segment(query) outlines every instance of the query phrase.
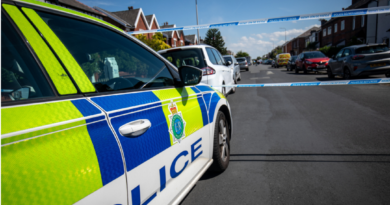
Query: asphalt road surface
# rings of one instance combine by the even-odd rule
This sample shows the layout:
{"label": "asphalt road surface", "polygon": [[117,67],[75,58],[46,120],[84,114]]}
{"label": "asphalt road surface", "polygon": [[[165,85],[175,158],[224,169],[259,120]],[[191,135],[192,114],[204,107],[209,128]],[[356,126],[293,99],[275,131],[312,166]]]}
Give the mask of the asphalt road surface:
{"label": "asphalt road surface", "polygon": [[[390,84],[382,85],[358,85],[311,87],[238,88],[236,93],[228,96],[234,122],[234,131],[231,143],[231,155],[229,167],[224,173],[218,175],[210,173],[206,173],[183,201],[182,205],[203,204],[390,204]],[[272,68],[267,65],[251,66],[249,72],[241,71],[242,79],[239,84],[320,81],[328,80],[327,74],[296,74],[283,68]],[[384,75],[370,77],[386,78]]]}

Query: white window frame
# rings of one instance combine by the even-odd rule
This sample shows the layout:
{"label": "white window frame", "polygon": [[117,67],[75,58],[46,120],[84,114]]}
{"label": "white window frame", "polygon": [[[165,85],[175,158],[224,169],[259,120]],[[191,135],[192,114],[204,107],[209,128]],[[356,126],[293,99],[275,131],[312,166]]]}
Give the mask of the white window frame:
{"label": "white window frame", "polygon": [[336,24],[338,23],[334,24],[334,33],[336,33],[338,28],[337,29],[338,24]]}
{"label": "white window frame", "polygon": [[365,18],[365,16],[363,14],[361,17],[361,27],[364,27],[365,22],[364,24]]}
{"label": "white window frame", "polygon": [[323,29],[323,36],[326,36],[326,29]]}
{"label": "white window frame", "polygon": [[328,29],[328,35],[331,35],[332,33],[332,26],[329,26]]}
{"label": "white window frame", "polygon": [[174,38],[174,42],[172,47],[175,48],[176,46],[176,44],[177,40],[175,39]]}
{"label": "white window frame", "polygon": [[355,27],[356,18],[357,17],[353,16],[352,29],[353,30],[355,30],[356,26]]}
{"label": "white window frame", "polygon": [[344,20],[342,21],[341,22],[341,30],[340,28],[341,31],[345,29],[345,20]]}

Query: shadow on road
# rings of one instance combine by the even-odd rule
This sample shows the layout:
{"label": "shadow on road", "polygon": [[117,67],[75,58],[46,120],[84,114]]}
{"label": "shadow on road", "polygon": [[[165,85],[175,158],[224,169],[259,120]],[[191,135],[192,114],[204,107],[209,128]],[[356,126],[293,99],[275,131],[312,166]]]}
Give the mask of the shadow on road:
{"label": "shadow on road", "polygon": [[[390,158],[388,161],[387,159],[381,160],[368,160],[370,159],[364,160],[360,159],[356,160],[342,160],[338,159],[334,160],[324,159],[325,160],[317,159],[232,159],[231,157],[230,162],[252,162],[250,161],[257,162],[345,162],[350,163],[348,162],[361,163],[390,163]],[[231,154],[230,156],[234,158],[235,157],[255,156],[262,157],[295,157],[299,156],[308,157],[312,156],[315,157],[319,157],[323,156],[324,157],[328,156],[335,157],[335,156],[342,157],[366,157],[370,158],[375,157],[390,157],[390,154],[331,154],[311,153],[308,153],[304,154]]]}
{"label": "shadow on road", "polygon": [[221,174],[223,173],[214,172],[210,171],[206,171],[208,172],[204,172],[206,173],[199,179],[200,181],[205,180],[211,179],[220,175]]}
{"label": "shadow on road", "polygon": [[[319,81],[331,81],[344,80],[346,80],[341,77],[335,78],[334,79],[330,79],[327,77],[323,77],[319,78],[315,78]],[[366,76],[364,77],[356,77],[348,80],[352,80],[367,79],[376,79],[381,77]]]}

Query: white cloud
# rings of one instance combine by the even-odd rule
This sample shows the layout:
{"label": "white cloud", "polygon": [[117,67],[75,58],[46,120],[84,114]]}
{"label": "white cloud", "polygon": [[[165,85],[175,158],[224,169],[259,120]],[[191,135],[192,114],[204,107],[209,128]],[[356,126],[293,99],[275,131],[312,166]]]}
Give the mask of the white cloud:
{"label": "white cloud", "polygon": [[[278,31],[270,33],[251,34],[250,36],[241,36],[238,41],[232,42],[234,43],[227,42],[226,46],[235,53],[242,50],[249,53],[253,58],[259,56],[266,54],[271,51],[274,47],[279,46],[285,43],[285,32],[288,39],[295,38],[314,26],[320,26],[316,24],[302,29],[291,29],[286,31]],[[228,40],[233,40],[232,38]]]}

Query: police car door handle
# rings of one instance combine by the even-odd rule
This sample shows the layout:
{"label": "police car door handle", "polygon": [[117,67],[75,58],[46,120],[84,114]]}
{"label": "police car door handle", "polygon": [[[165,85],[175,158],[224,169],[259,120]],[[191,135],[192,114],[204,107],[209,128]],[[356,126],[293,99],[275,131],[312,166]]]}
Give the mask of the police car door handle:
{"label": "police car door handle", "polygon": [[122,136],[131,138],[133,137],[137,137],[141,135],[147,131],[151,126],[151,122],[149,120],[145,119],[142,119],[134,121],[124,124],[119,128],[119,132]]}

